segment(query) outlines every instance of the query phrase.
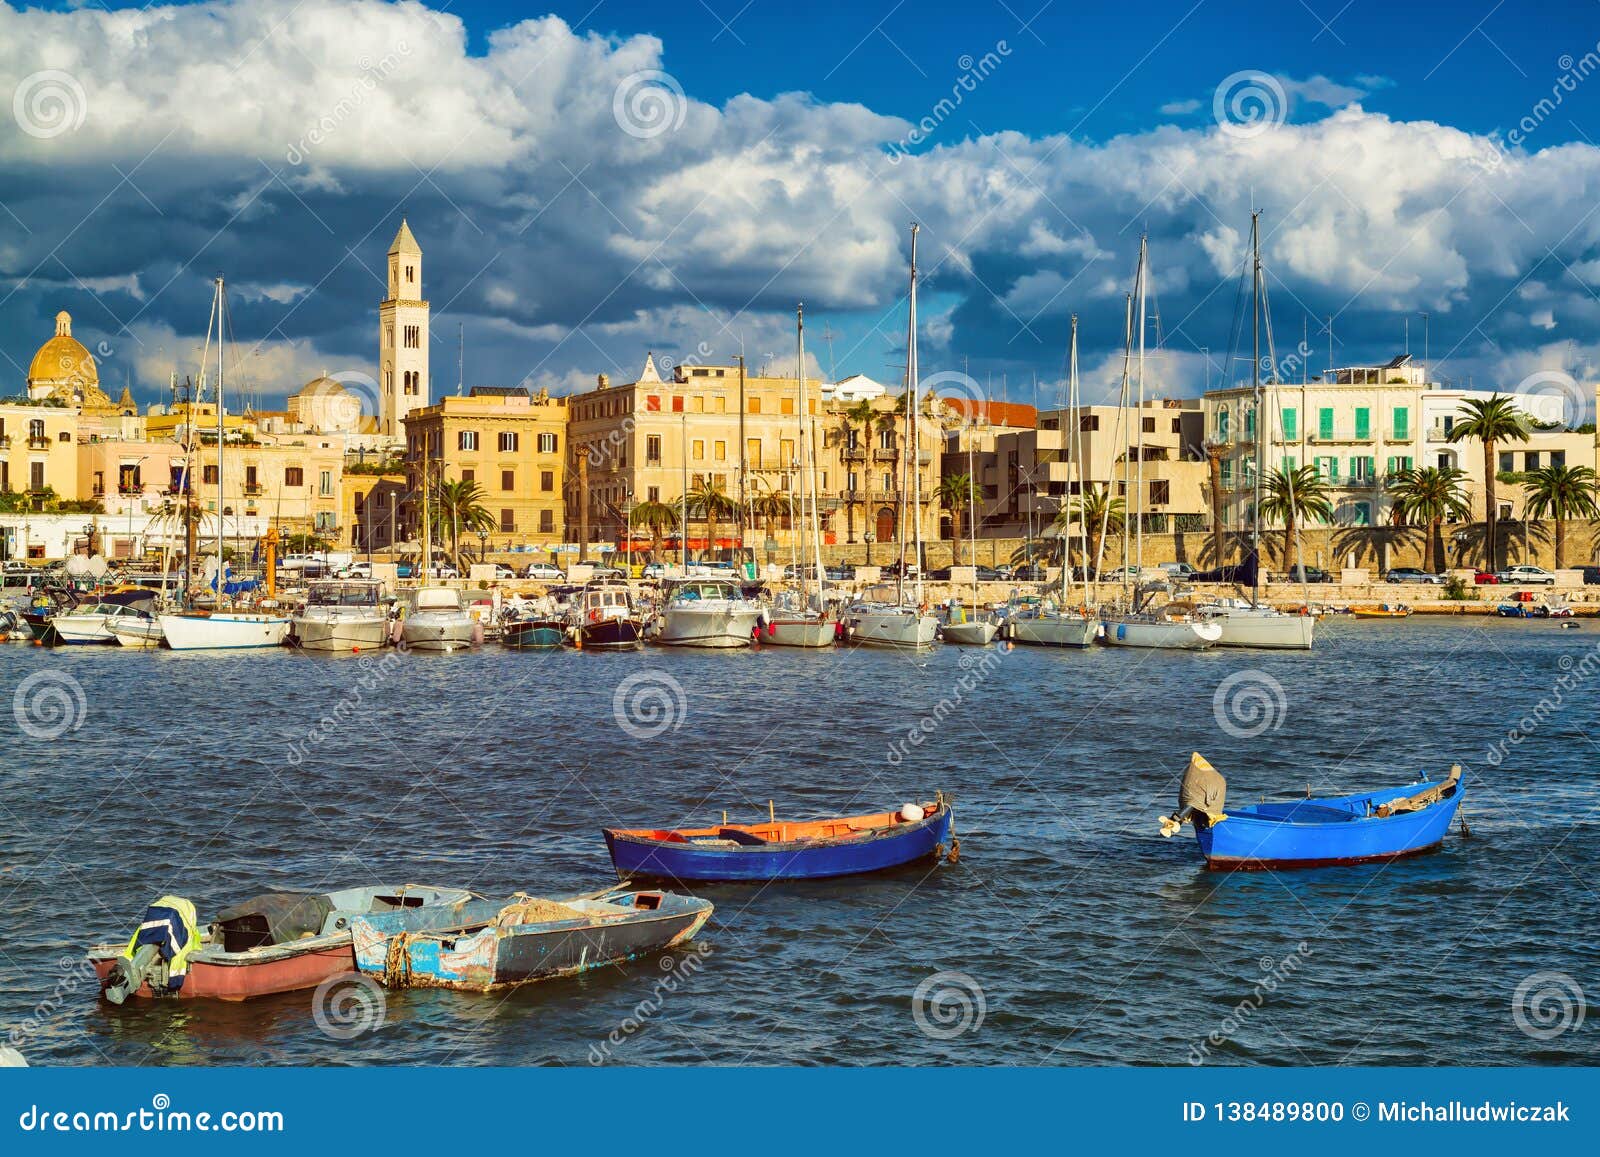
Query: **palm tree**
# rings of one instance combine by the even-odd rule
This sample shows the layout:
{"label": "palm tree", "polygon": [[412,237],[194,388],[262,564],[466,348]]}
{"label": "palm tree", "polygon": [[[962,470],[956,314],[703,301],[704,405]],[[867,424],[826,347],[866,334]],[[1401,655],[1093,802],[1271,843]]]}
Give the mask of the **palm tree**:
{"label": "palm tree", "polygon": [[495,530],[496,525],[493,515],[480,503],[483,495],[476,481],[440,481],[435,485],[430,515],[434,530],[442,536],[449,535],[452,557],[459,557],[459,540],[463,532],[472,533]]}
{"label": "palm tree", "polygon": [[[766,541],[775,545],[778,521],[793,510],[793,498],[789,493],[768,483],[766,488],[755,495],[751,501],[752,514],[763,521]],[[767,561],[769,565],[775,561],[773,551],[769,549],[767,553]]]}
{"label": "palm tree", "polygon": [[1593,519],[1600,513],[1600,505],[1597,501],[1597,483],[1595,470],[1585,466],[1550,465],[1530,472],[1525,481],[1527,517],[1534,519],[1551,518],[1554,523],[1554,562],[1556,570],[1563,569],[1565,562],[1565,525],[1568,518],[1577,517]]}
{"label": "palm tree", "polygon": [[1443,523],[1470,518],[1471,508],[1465,492],[1466,472],[1456,467],[1425,467],[1401,470],[1391,482],[1389,487],[1398,516],[1406,522],[1419,522],[1427,528],[1423,551],[1423,569],[1431,572],[1443,562],[1440,529]]}
{"label": "palm tree", "polygon": [[933,498],[951,512],[953,533],[952,560],[959,563],[964,513],[976,497],[975,486],[971,475],[965,472],[944,476],[934,492]]}
{"label": "palm tree", "polygon": [[1450,441],[1477,440],[1482,443],[1484,458],[1485,501],[1485,538],[1486,568],[1492,570],[1497,565],[1496,532],[1498,517],[1496,486],[1495,454],[1496,444],[1503,441],[1526,442],[1529,437],[1528,417],[1515,407],[1512,398],[1496,394],[1487,400],[1474,399],[1462,403],[1468,416],[1455,422],[1450,434]]}
{"label": "palm tree", "polygon": [[723,481],[716,476],[705,476],[689,490],[687,497],[689,509],[699,515],[707,526],[707,543],[701,559],[710,558],[715,549],[716,531],[719,521],[736,513],[738,504],[726,494]]}
{"label": "palm tree", "polygon": [[1313,465],[1275,470],[1263,480],[1262,495],[1256,515],[1257,519],[1275,519],[1284,522],[1284,564],[1293,574],[1301,561],[1297,556],[1291,560],[1290,556],[1295,544],[1295,531],[1297,524],[1315,519],[1326,523],[1332,520],[1333,510],[1329,487]]}
{"label": "palm tree", "polygon": [[[1093,559],[1102,558],[1105,537],[1109,534],[1121,535],[1127,526],[1124,499],[1112,495],[1110,485],[1092,485],[1088,492],[1074,496],[1070,504],[1056,515],[1055,524],[1060,530],[1064,541],[1067,537],[1067,531],[1074,520],[1081,521],[1089,538],[1093,544]],[[1084,560],[1085,573],[1090,565],[1090,560]]]}
{"label": "palm tree", "polygon": [[1226,537],[1223,514],[1224,500],[1221,473],[1222,459],[1227,455],[1228,447],[1225,443],[1207,441],[1204,447],[1208,466],[1208,478],[1212,525],[1213,565],[1220,567],[1226,563],[1224,558]]}
{"label": "palm tree", "polygon": [[646,527],[651,537],[651,558],[653,562],[660,560],[663,540],[667,531],[675,527],[678,521],[679,509],[677,505],[669,505],[657,500],[646,500],[633,506],[630,514],[632,525]]}

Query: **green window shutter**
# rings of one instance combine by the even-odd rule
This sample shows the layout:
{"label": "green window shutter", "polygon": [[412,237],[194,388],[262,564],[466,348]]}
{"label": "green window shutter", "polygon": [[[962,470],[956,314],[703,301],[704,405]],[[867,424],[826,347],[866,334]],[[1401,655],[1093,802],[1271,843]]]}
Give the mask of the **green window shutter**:
{"label": "green window shutter", "polygon": [[1393,440],[1409,440],[1409,414],[1408,407],[1395,407],[1393,411]]}
{"label": "green window shutter", "polygon": [[1256,431],[1256,417],[1255,410],[1251,409],[1246,412],[1246,438],[1252,441],[1255,437]]}
{"label": "green window shutter", "polygon": [[1370,438],[1370,409],[1365,407],[1357,407],[1355,411],[1355,436],[1357,440],[1365,440]]}
{"label": "green window shutter", "polygon": [[1297,468],[1295,460],[1293,456],[1284,456],[1281,461],[1281,469],[1286,473],[1291,473]]}
{"label": "green window shutter", "polygon": [[1297,423],[1297,411],[1292,408],[1286,408],[1282,410],[1281,419],[1284,440],[1293,441],[1298,440]]}
{"label": "green window shutter", "polygon": [[1326,440],[1332,440],[1334,433],[1334,412],[1332,408],[1320,408],[1319,413],[1319,438]]}

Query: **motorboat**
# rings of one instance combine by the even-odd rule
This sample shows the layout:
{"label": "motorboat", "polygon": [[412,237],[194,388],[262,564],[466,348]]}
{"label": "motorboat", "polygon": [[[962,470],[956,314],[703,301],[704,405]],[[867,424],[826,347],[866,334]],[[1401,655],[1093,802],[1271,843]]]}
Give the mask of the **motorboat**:
{"label": "motorboat", "polygon": [[382,585],[375,581],[343,580],[314,582],[309,587],[304,608],[292,621],[291,632],[293,642],[303,649],[325,651],[352,651],[382,648],[389,638],[390,617],[382,599]]}
{"label": "motorboat", "polygon": [[738,583],[728,580],[692,578],[670,582],[660,617],[660,626],[654,641],[665,645],[710,648],[736,648],[750,646],[763,610],[759,603],[746,597]]}
{"label": "motorboat", "polygon": [[613,650],[636,649],[642,646],[645,632],[645,618],[626,582],[602,579],[589,582],[575,595],[568,613],[568,622],[581,647],[587,649]]}
{"label": "motorboat", "polygon": [[952,599],[945,607],[939,619],[938,637],[948,644],[966,646],[987,646],[995,637],[999,628],[992,616],[976,615],[957,599]]}
{"label": "motorboat", "polygon": [[159,640],[159,625],[149,612],[119,603],[97,603],[57,614],[49,620],[47,636],[51,641],[64,645],[116,645],[119,639],[114,629],[119,622],[126,622],[132,630],[136,625],[139,630],[155,629]]}
{"label": "motorboat", "polygon": [[470,648],[481,639],[481,627],[476,622],[460,592],[452,588],[437,586],[423,586],[411,591],[402,617],[398,625],[399,641],[410,649],[445,652]]}
{"label": "motorboat", "polygon": [[245,649],[276,647],[282,645],[287,637],[291,622],[289,617],[276,614],[228,611],[193,611],[161,614],[159,620],[166,643],[172,650]]}

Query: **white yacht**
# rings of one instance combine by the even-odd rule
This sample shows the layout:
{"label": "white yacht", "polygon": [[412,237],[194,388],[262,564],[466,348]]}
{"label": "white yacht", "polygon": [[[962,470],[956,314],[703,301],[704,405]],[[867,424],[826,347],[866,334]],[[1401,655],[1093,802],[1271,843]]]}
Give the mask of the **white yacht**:
{"label": "white yacht", "polygon": [[1216,645],[1268,649],[1312,649],[1316,617],[1309,613],[1288,613],[1269,606],[1254,604],[1244,599],[1217,599],[1196,608],[1196,616],[1201,622],[1216,624],[1221,631]]}
{"label": "white yacht", "polygon": [[851,642],[868,646],[895,648],[916,648],[931,647],[936,640],[939,624],[935,616],[900,598],[901,592],[893,585],[883,584],[864,592],[864,599],[850,606],[844,619]]}
{"label": "white yacht", "polygon": [[166,644],[173,650],[239,649],[275,647],[283,645],[291,623],[289,617],[263,613],[207,612],[186,612],[160,615],[159,620]]}
{"label": "white yacht", "polygon": [[1100,625],[1099,620],[1078,610],[1065,609],[1052,602],[1032,596],[1011,602],[1006,619],[1006,634],[1011,641],[1026,645],[1054,647],[1086,648],[1092,645],[1099,635]]}
{"label": "white yacht", "polygon": [[711,648],[737,648],[751,645],[762,611],[761,605],[745,596],[737,583],[730,580],[704,579],[688,579],[672,583],[660,617],[660,627],[654,641],[666,645]]}
{"label": "white yacht", "polygon": [[381,598],[381,585],[374,581],[347,581],[312,582],[309,589],[305,607],[292,621],[291,633],[294,642],[304,650],[349,651],[381,648],[388,641],[389,617]]}
{"label": "white yacht", "polygon": [[410,649],[448,652],[472,647],[479,639],[481,628],[475,621],[460,592],[452,588],[433,586],[424,586],[411,591],[399,629],[400,641]]}
{"label": "white yacht", "polygon": [[1223,628],[1217,622],[1201,620],[1192,604],[1172,601],[1159,608],[1107,617],[1103,625],[1103,639],[1107,645],[1140,648],[1194,650],[1206,650],[1220,641]]}
{"label": "white yacht", "polygon": [[113,603],[98,603],[91,606],[78,608],[53,616],[48,622],[60,643],[70,645],[116,645],[118,640],[114,628],[117,623],[124,620],[131,624],[151,625],[155,622],[149,613],[125,605]]}
{"label": "white yacht", "polygon": [[940,636],[945,643],[962,646],[987,646],[994,638],[998,630],[998,624],[992,616],[976,614],[957,599],[952,599],[946,606],[938,628]]}

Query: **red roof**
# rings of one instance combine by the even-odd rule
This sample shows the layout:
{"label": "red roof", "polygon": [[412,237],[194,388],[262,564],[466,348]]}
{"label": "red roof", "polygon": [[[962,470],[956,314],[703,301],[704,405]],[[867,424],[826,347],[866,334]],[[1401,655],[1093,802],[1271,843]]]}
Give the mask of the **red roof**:
{"label": "red roof", "polygon": [[938,400],[949,410],[953,410],[967,420],[994,426],[1029,429],[1035,428],[1037,423],[1037,409],[1032,405],[955,397],[942,397]]}

